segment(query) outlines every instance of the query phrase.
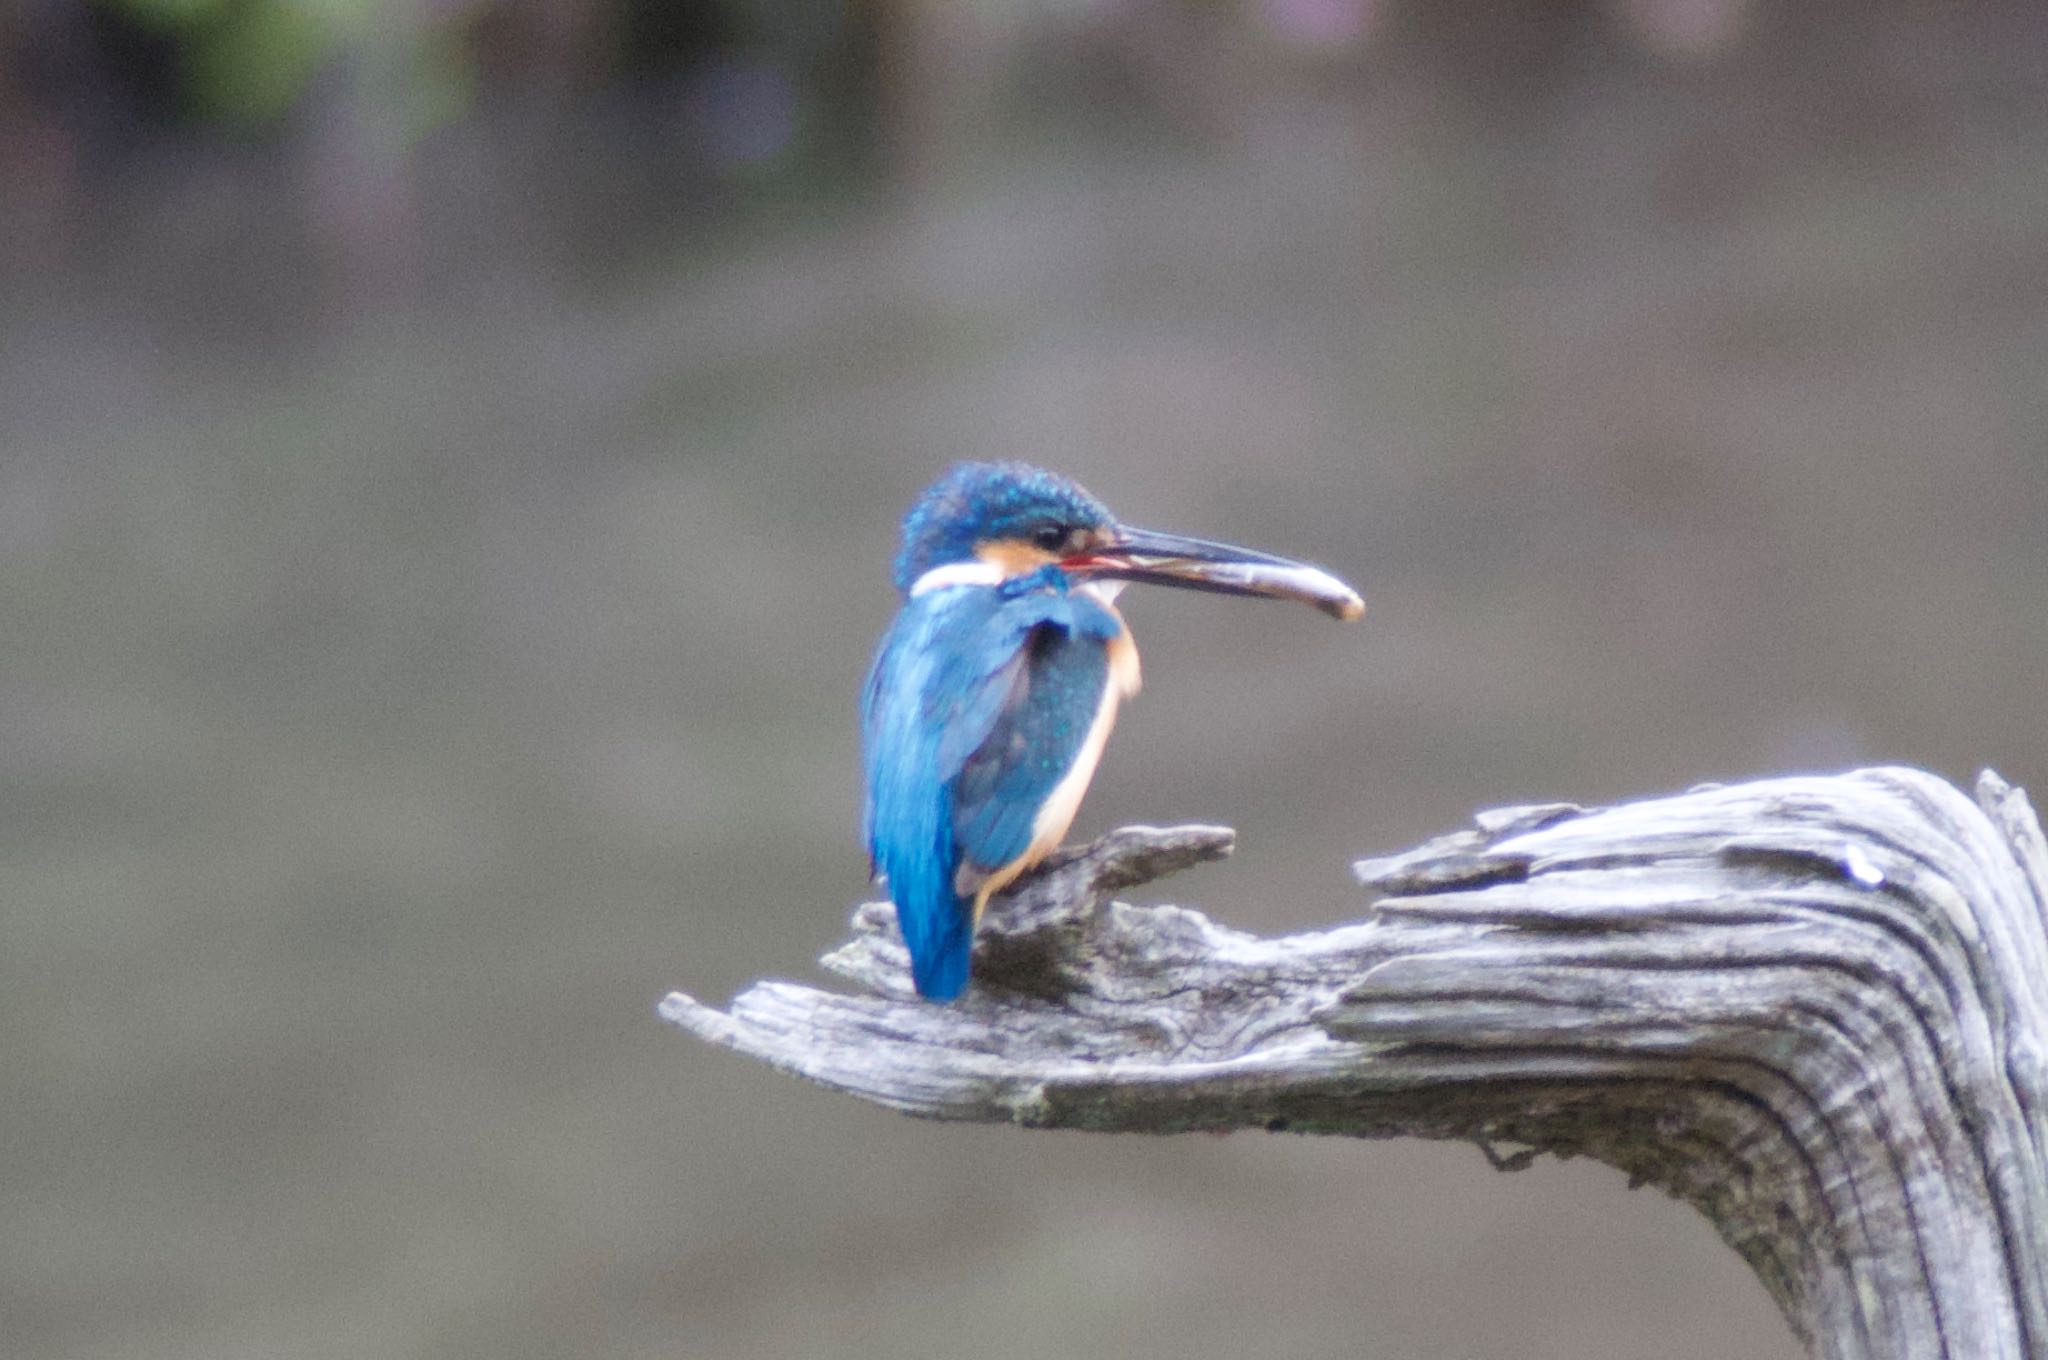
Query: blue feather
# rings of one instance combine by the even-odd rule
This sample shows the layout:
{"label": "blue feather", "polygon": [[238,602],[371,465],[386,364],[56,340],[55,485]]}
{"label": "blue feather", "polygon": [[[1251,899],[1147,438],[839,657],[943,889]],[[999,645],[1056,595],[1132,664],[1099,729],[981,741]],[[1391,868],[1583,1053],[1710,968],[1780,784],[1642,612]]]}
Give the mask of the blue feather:
{"label": "blue feather", "polygon": [[880,644],[862,695],[866,785],[865,830],[875,868],[886,877],[921,995],[949,1000],[966,987],[974,921],[972,900],[955,891],[962,865],[983,876],[1014,861],[1028,849],[1038,808],[1071,766],[1095,715],[1108,674],[1107,646],[1121,628],[1113,613],[1091,598],[1068,594],[1065,575],[1051,568],[994,587],[956,586],[909,598]]}
{"label": "blue feather", "polygon": [[1046,525],[1094,527],[1111,523],[1109,510],[1082,488],[1056,474],[1022,464],[962,462],[952,466],[920,496],[905,517],[893,575],[898,589],[907,595],[924,572],[941,563],[970,560],[978,543],[991,540],[1028,539],[1033,529]]}

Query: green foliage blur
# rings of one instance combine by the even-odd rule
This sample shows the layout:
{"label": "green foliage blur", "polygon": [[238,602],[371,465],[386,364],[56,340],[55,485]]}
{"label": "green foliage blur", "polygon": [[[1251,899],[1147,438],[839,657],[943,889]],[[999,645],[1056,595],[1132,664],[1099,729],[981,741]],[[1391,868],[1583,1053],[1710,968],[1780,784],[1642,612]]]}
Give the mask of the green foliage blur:
{"label": "green foliage blur", "polygon": [[261,130],[286,118],[321,80],[332,77],[351,83],[353,93],[385,113],[394,130],[409,140],[470,110],[478,94],[482,69],[513,48],[512,63],[527,70],[544,67],[554,83],[604,80],[624,72],[686,64],[712,49],[739,43],[801,58],[818,54],[837,41],[845,15],[840,5],[779,6],[755,0],[696,0],[674,5],[645,0],[362,0],[89,0],[103,12],[167,46],[180,114],[210,124]]}
{"label": "green foliage blur", "polygon": [[179,91],[187,110],[205,120],[260,126],[286,114],[325,67],[344,52],[359,52],[393,96],[407,126],[416,127],[466,103],[473,75],[451,38],[448,18],[428,22],[415,12],[411,23],[392,26],[393,7],[376,0],[102,0],[168,40],[174,48]]}

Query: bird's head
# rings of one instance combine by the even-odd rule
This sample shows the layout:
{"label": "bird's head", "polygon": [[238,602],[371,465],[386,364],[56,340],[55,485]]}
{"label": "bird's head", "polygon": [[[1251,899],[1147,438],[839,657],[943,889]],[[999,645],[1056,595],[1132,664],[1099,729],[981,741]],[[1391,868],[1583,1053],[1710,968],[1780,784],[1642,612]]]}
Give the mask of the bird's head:
{"label": "bird's head", "polygon": [[1095,543],[1115,521],[1106,507],[1078,485],[1061,475],[1019,463],[957,463],[927,489],[905,517],[894,580],[907,596],[922,583],[993,581],[1027,574]]}
{"label": "bird's head", "polygon": [[1119,524],[1104,505],[1073,481],[1044,469],[1008,463],[957,463],[930,486],[906,515],[895,570],[895,585],[907,596],[948,585],[991,585],[1056,566],[1074,583],[1140,581],[1201,590],[1297,599],[1342,619],[1359,618],[1365,606],[1356,592],[1320,568],[1244,548]]}

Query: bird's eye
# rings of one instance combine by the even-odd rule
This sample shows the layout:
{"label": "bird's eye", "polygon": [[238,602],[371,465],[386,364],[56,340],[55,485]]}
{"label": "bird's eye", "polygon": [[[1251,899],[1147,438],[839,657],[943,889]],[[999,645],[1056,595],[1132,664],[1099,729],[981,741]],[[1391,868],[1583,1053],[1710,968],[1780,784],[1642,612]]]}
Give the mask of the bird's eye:
{"label": "bird's eye", "polygon": [[1048,552],[1056,552],[1065,545],[1068,535],[1065,528],[1055,525],[1047,525],[1034,531],[1031,536],[1031,540],[1035,546]]}

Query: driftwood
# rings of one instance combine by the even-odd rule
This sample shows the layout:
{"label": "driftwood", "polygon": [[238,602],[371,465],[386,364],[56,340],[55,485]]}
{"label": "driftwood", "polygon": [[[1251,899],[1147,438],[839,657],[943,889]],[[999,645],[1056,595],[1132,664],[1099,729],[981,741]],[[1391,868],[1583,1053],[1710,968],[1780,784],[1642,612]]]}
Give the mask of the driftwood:
{"label": "driftwood", "polygon": [[1723,786],[1593,812],[1563,804],[1483,813],[1473,829],[1356,868],[1373,899],[1368,920],[1327,931],[1265,940],[1220,927],[1191,910],[1111,901],[1112,893],[1231,850],[1227,829],[1127,827],[1059,860],[990,910],[969,995],[950,1007],[916,1001],[886,903],[858,909],[853,940],[825,960],[864,996],[763,981],[720,1011],[673,993],[660,1009],[677,1026],[803,1077],[922,1117],[1153,1133],[1232,1128],[1473,1140],[1511,1169],[1542,1153],[1596,1157],[1694,1204],[1755,1270],[1814,1354],[1846,1360],[2048,1360],[2048,850],[2026,796],[1987,771],[1972,801],[1946,782],[1909,768]]}

